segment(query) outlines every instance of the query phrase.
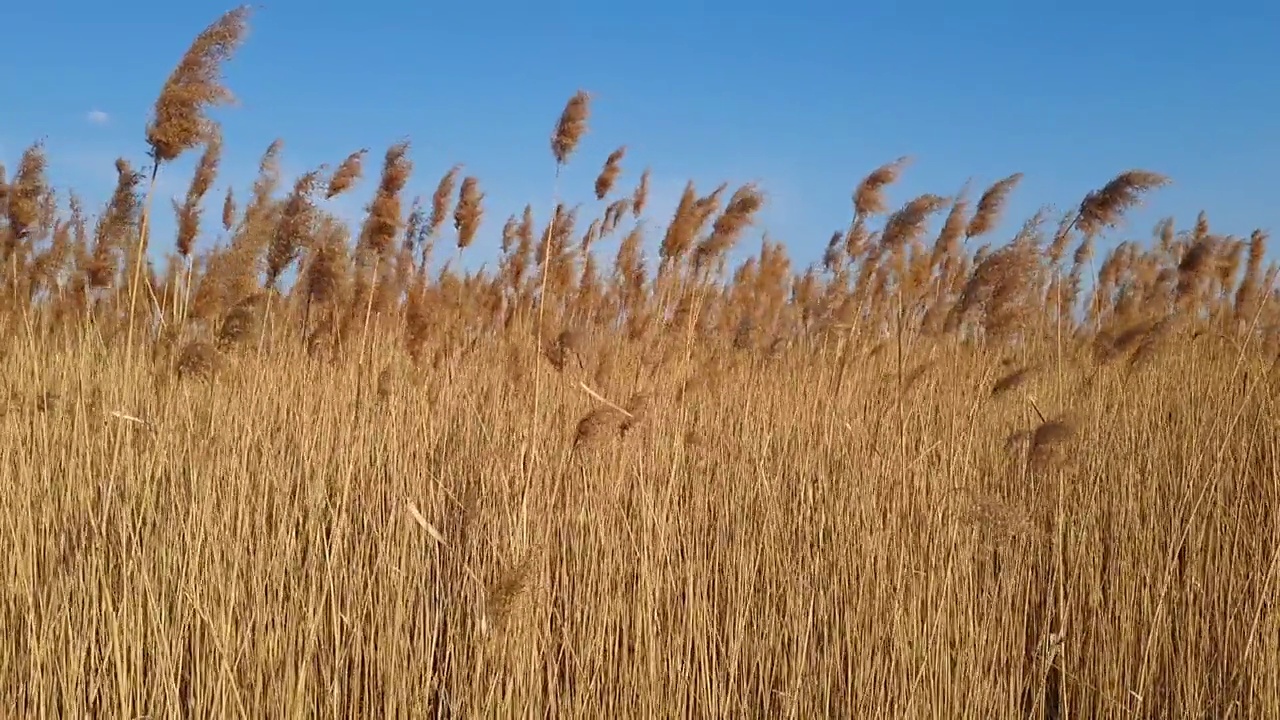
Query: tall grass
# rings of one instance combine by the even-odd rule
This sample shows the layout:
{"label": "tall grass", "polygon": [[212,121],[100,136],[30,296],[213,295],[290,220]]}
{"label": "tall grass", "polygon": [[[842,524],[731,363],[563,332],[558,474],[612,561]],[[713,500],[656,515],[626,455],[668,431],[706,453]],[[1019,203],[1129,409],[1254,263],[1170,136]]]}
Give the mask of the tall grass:
{"label": "tall grass", "polygon": [[[1140,199],[1169,181],[1151,171],[1123,171],[1056,219],[1037,213],[1009,242],[986,244],[1021,173],[997,181],[976,197],[923,195],[895,207],[886,197],[908,161],[888,162],[855,186],[848,229],[833,235],[821,264],[797,269],[783,245],[764,239],[753,257],[731,266],[730,253],[753,229],[768,192],[756,187],[687,188],[665,230],[645,224],[649,171],[634,173],[624,145],[602,159],[593,206],[560,202],[560,175],[587,129],[589,94],[574,95],[552,133],[556,210],[539,224],[529,206],[505,220],[497,269],[468,273],[459,261],[493,220],[478,179],[447,168],[428,204],[402,197],[414,168],[407,141],[387,149],[365,223],[353,230],[325,205],[363,180],[366,149],[282,184],[279,141],[264,152],[261,176],[241,201],[223,195],[221,232],[204,226],[200,209],[215,181],[222,141],[201,108],[230,95],[216,72],[246,32],[247,11],[236,10],[200,34],[164,89],[146,136],[156,168],[192,147],[206,148],[178,217],[171,259],[157,265],[147,175],[121,159],[117,192],[93,220],[77,197],[49,188],[42,145],[29,147],[3,184],[0,370],[6,384],[0,433],[0,709],[12,717],[406,716],[411,717],[1272,717],[1280,713],[1280,439],[1277,422],[1280,299],[1261,230],[1246,240],[1214,234],[1205,216],[1184,233],[1163,222],[1149,243],[1122,241],[1095,264],[1094,249]],[[433,249],[443,236],[456,255],[434,270]],[[660,248],[656,266],[642,256],[646,237]]]}

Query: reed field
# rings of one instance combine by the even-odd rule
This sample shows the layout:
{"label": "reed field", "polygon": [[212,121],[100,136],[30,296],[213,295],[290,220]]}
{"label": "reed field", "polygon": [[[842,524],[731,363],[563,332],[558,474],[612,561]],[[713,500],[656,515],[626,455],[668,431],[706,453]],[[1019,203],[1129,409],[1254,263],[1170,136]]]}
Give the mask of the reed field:
{"label": "reed field", "polygon": [[[1083,198],[1058,198],[1070,212],[1036,214],[1011,238],[995,233],[1020,173],[969,192],[889,200],[909,161],[891,160],[851,186],[851,209],[819,263],[802,268],[760,226],[765,187],[688,187],[665,225],[645,221],[650,173],[621,146],[605,159],[576,152],[596,109],[581,91],[548,123],[547,198],[561,197],[561,167],[600,166],[590,202],[504,216],[487,209],[483,181],[458,168],[415,168],[408,142],[372,152],[338,149],[332,165],[283,179],[279,142],[266,151],[254,186],[216,193],[222,141],[209,111],[233,100],[220,70],[246,38],[250,12],[231,10],[198,35],[160,89],[145,136],[149,167],[118,161],[115,193],[96,208],[48,181],[44,145],[30,145],[0,179],[0,717],[829,718],[1280,718],[1280,293],[1262,229],[1243,239],[1216,233],[1205,214],[1188,229],[1164,221],[1146,239],[1128,240],[1124,215],[1172,180],[1149,170],[1120,170]],[[180,158],[198,158],[184,200],[156,202],[155,183]],[[366,218],[353,226],[328,210],[330,199],[372,185]],[[499,263],[469,271],[474,242],[502,238]],[[432,197],[407,197],[409,179],[442,177]],[[175,237],[150,233],[160,213],[176,213]]]}

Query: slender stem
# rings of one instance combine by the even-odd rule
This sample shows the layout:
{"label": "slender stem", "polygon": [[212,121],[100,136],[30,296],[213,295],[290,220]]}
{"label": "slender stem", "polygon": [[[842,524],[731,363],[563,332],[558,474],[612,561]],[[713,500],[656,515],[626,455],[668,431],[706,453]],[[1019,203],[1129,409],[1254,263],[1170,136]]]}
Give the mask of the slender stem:
{"label": "slender stem", "polygon": [[366,307],[366,311],[360,345],[360,365],[364,365],[365,348],[374,295],[377,290],[381,258],[381,254],[376,255],[374,269],[369,288],[369,294]]}
{"label": "slender stem", "polygon": [[133,278],[130,287],[130,304],[128,318],[128,325],[126,351],[126,367],[131,367],[132,361],[136,305],[138,286],[140,282],[142,266],[147,246],[147,239],[151,209],[160,162],[157,158],[153,163],[148,188],[141,218],[139,234],[135,255]]}
{"label": "slender stem", "polygon": [[[544,342],[544,323],[548,269],[552,259],[551,254],[559,203],[559,186],[562,166],[557,162],[553,187],[552,215],[548,225],[541,272],[536,333],[537,345],[535,352],[540,352]],[[530,432],[538,424],[540,409],[541,379],[541,362],[534,362],[534,397]],[[530,450],[536,453],[536,445],[530,438]]]}

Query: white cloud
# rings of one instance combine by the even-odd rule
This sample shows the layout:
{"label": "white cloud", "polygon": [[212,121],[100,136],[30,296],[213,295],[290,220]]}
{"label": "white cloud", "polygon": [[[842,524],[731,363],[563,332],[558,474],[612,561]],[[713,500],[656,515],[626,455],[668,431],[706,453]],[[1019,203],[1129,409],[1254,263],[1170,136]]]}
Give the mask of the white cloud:
{"label": "white cloud", "polygon": [[110,116],[105,112],[97,109],[93,109],[87,113],[86,118],[90,123],[97,125],[103,125],[109,122]]}

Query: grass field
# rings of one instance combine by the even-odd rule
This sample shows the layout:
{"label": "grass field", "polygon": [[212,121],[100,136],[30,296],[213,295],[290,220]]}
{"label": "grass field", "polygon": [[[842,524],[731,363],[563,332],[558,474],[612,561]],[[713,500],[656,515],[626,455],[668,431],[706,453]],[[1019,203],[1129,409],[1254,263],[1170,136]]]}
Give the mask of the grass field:
{"label": "grass field", "polygon": [[[853,190],[851,218],[818,265],[794,268],[783,245],[767,241],[744,263],[727,259],[752,231],[765,196],[759,187],[688,189],[665,228],[643,223],[648,175],[627,167],[624,148],[604,160],[575,155],[593,110],[587,93],[570,98],[550,137],[548,195],[555,165],[602,162],[594,203],[505,219],[499,267],[477,275],[456,262],[489,224],[481,181],[447,168],[436,195],[419,203],[402,195],[414,168],[407,143],[388,148],[375,174],[365,153],[283,182],[274,145],[244,197],[213,197],[221,140],[206,111],[231,97],[218,72],[244,36],[249,14],[231,11],[198,36],[161,91],[146,137],[155,164],[141,173],[122,159],[115,195],[94,213],[47,182],[43,146],[32,145],[0,182],[0,375],[6,384],[0,438],[0,710],[5,717],[1280,717],[1280,432],[1280,301],[1263,231],[1243,239],[1163,222],[1148,242],[1113,242],[1108,233],[1167,178],[1141,169],[1121,172],[1057,217],[1036,215],[1008,242],[991,237],[1019,174],[970,197],[923,195],[892,208],[886,196],[906,162],[876,168]],[[201,156],[172,238],[150,236],[154,179],[186,154]],[[351,228],[322,207],[369,176],[376,187],[364,224]]]}

